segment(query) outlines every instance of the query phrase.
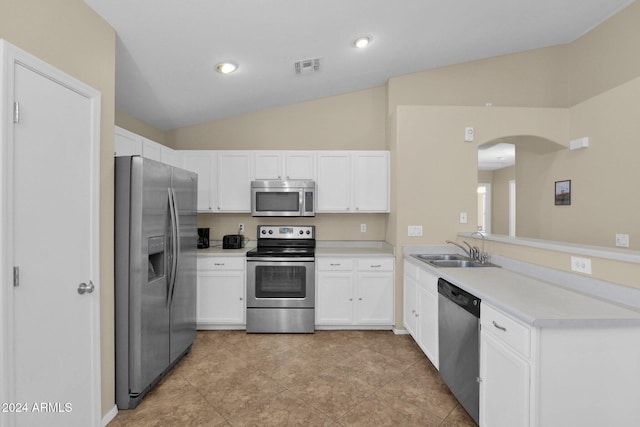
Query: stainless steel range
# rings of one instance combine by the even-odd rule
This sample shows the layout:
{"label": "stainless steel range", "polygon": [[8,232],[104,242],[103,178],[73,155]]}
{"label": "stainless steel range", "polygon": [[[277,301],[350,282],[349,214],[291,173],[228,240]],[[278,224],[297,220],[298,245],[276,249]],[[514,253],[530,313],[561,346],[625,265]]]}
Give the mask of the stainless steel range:
{"label": "stainless steel range", "polygon": [[247,252],[247,320],[247,332],[254,333],[313,333],[315,321],[315,226],[269,226],[259,225],[257,231],[257,247]]}

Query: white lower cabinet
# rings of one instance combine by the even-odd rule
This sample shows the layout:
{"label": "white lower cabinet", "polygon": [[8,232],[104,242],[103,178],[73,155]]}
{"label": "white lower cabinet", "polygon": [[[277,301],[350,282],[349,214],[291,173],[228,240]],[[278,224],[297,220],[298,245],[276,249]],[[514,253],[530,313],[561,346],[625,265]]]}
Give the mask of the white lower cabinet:
{"label": "white lower cabinet", "polygon": [[416,342],[437,369],[439,367],[438,324],[438,309],[437,276],[410,263],[405,261],[404,268],[404,325]]}
{"label": "white lower cabinet", "polygon": [[502,313],[483,303],[481,309],[480,364],[480,425],[484,427],[509,427],[528,426],[530,417],[530,387],[531,367],[530,358],[531,328]]}
{"label": "white lower cabinet", "polygon": [[198,329],[244,328],[246,324],[245,316],[246,306],[245,296],[246,292],[245,281],[245,257],[221,257],[199,256],[197,271],[197,310],[196,319]]}
{"label": "white lower cabinet", "polygon": [[394,322],[394,259],[390,257],[386,258],[348,258],[317,258],[316,263],[317,270],[316,281],[316,325],[323,326],[367,326],[391,328]]}

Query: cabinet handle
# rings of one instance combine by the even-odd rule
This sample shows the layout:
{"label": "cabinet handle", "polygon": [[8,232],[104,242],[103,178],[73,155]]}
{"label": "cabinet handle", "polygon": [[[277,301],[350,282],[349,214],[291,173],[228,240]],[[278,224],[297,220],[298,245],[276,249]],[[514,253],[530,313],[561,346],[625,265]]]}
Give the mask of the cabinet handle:
{"label": "cabinet handle", "polygon": [[353,301],[353,298],[349,298],[349,301]]}
{"label": "cabinet handle", "polygon": [[492,321],[494,327],[505,332],[507,331],[506,327],[501,326],[494,321]]}
{"label": "cabinet handle", "polygon": [[238,299],[242,301],[244,299],[241,297]]}
{"label": "cabinet handle", "polygon": [[214,263],[215,266],[223,266],[226,264],[224,263]]}
{"label": "cabinet handle", "polygon": [[341,264],[339,263],[330,263],[330,266],[341,266]]}
{"label": "cabinet handle", "polygon": [[380,265],[372,265],[369,267],[374,268],[379,268],[382,266]]}
{"label": "cabinet handle", "polygon": [[362,298],[358,298],[359,301],[362,301]]}

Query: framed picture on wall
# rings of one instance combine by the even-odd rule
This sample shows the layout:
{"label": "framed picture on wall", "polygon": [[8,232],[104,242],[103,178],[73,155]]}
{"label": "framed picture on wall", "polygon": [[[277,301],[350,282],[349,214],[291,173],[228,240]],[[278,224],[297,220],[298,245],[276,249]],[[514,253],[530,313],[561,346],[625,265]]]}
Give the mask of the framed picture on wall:
{"label": "framed picture on wall", "polygon": [[555,181],[555,205],[571,205],[571,180],[566,180],[562,181]]}

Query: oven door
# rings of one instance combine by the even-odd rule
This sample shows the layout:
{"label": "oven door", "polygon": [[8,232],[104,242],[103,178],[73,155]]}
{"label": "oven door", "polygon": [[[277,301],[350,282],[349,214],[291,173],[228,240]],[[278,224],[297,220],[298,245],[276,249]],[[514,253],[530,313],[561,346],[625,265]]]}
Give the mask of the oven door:
{"label": "oven door", "polygon": [[315,304],[315,264],[314,260],[298,261],[293,258],[281,258],[277,260],[247,260],[247,308],[266,308],[270,307],[289,308],[313,308]]}

